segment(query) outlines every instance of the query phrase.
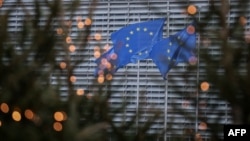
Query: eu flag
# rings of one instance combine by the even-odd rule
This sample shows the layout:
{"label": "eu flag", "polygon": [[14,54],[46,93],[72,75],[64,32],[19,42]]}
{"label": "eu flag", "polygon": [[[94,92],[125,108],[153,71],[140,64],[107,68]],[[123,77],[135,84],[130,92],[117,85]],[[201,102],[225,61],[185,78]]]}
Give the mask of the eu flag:
{"label": "eu flag", "polygon": [[113,44],[113,47],[108,51],[101,55],[96,61],[96,62],[98,66],[96,70],[96,75],[100,73],[103,74],[116,72],[119,68],[123,67],[129,63],[134,63],[138,61],[139,60],[148,58],[152,48],[155,43],[162,39],[163,26],[165,21],[164,17],[161,19],[153,20],[151,21],[143,22],[132,24],[122,28],[119,30],[111,34],[111,40]]}
{"label": "eu flag", "polygon": [[191,58],[195,55],[194,51],[196,47],[196,40],[195,25],[191,24],[186,27],[186,28],[171,36],[156,43],[152,49],[149,56],[154,62],[157,66],[160,72],[164,79],[166,79],[166,75],[172,67],[176,66],[178,63],[183,62],[189,62],[190,58]]}

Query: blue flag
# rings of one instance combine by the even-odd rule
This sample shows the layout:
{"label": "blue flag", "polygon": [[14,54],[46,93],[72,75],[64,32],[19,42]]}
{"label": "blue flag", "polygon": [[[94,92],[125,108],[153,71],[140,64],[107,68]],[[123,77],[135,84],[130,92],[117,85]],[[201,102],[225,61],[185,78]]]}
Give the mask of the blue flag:
{"label": "blue flag", "polygon": [[176,66],[178,63],[183,62],[189,62],[190,59],[194,56],[195,56],[194,51],[196,47],[196,37],[195,28],[194,24],[190,24],[184,29],[174,35],[162,40],[155,44],[150,53],[150,57],[154,62],[157,66],[160,72],[164,79],[166,79],[166,75],[172,67]]}
{"label": "blue flag", "polygon": [[152,48],[154,44],[155,44],[160,40],[162,39],[163,26],[165,21],[164,17],[163,19],[159,19],[151,21],[137,23],[126,26],[115,32],[111,34],[111,40],[113,44],[113,47],[108,51],[101,55],[96,61],[97,65],[98,65],[95,73],[98,74],[103,74],[112,73],[116,72],[119,68],[123,67],[129,63],[134,63],[140,60],[148,58]]}

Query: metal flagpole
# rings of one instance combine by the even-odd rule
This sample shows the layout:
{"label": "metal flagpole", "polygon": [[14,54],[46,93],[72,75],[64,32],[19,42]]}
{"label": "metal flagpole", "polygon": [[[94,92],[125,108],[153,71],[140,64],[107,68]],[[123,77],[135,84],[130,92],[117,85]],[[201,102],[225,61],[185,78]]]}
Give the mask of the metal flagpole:
{"label": "metal flagpole", "polygon": [[[168,102],[168,80],[169,79],[165,80],[165,98],[164,113],[164,141],[167,141],[167,118],[168,120],[167,116]],[[169,11],[170,13],[169,8],[169,1],[167,1],[167,36],[169,36]],[[169,77],[167,76],[166,76],[167,78]]]}
{"label": "metal flagpole", "polygon": [[[196,80],[197,78],[196,82],[197,86],[196,93],[196,106],[195,121],[196,119],[195,124],[195,131],[197,134],[198,130],[198,117],[199,113],[198,109],[199,105],[199,71],[200,73],[199,67],[200,61],[199,63],[200,59],[200,35],[198,32],[198,37],[197,41],[198,40],[197,55],[197,73],[196,78],[197,76]],[[199,6],[198,9],[198,21],[200,21],[200,12],[201,6]]]}

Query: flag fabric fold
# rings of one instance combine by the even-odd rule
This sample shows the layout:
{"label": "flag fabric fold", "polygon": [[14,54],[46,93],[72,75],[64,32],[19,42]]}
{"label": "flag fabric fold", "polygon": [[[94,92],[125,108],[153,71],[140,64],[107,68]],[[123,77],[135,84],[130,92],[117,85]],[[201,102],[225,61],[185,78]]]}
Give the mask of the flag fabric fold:
{"label": "flag fabric fold", "polygon": [[139,60],[140,60],[148,58],[150,52],[154,44],[159,41],[162,37],[163,27],[165,20],[164,18],[160,19],[159,19],[151,21],[143,22],[132,24],[122,28],[119,30],[111,34],[111,40],[113,44],[113,47],[107,52],[106,52],[97,59],[96,62],[98,66],[96,70],[95,74],[112,73],[116,72],[119,68],[126,66],[129,63],[135,63]]}
{"label": "flag fabric fold", "polygon": [[95,62],[97,63],[97,67],[95,71],[95,76],[100,75],[113,74],[120,68],[125,66],[130,63],[134,63],[139,60],[148,59],[152,59],[158,68],[163,78],[166,79],[166,75],[172,67],[176,66],[178,63],[187,62],[194,56],[195,56],[194,51],[196,47],[196,41],[195,24],[193,23],[187,26],[187,27],[173,35],[172,35],[167,38],[163,38],[163,28],[165,20],[164,18],[156,20],[132,24],[122,28],[119,30],[111,34],[111,40],[114,46],[109,50],[101,55]]}
{"label": "flag fabric fold", "polygon": [[196,40],[195,25],[192,23],[182,30],[175,34],[167,38],[162,40],[155,44],[151,51],[149,56],[154,62],[158,68],[163,78],[166,79],[166,76],[170,69],[178,64],[178,63],[189,62],[192,57],[196,57],[194,52],[196,47]]}

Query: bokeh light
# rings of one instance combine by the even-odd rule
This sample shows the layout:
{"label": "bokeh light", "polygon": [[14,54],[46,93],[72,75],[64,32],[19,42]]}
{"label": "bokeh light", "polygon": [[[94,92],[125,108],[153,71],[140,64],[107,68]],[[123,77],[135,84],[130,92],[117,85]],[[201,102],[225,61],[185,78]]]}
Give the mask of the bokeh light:
{"label": "bokeh light", "polygon": [[60,132],[58,131],[62,131],[63,127],[61,123],[59,122],[54,122],[53,126],[54,130]]}
{"label": "bokeh light", "polygon": [[112,74],[110,74],[110,73],[106,75],[106,79],[110,81],[110,79],[111,81],[113,77]]}
{"label": "bokeh light", "polygon": [[67,36],[66,39],[66,43],[71,43],[72,41],[71,37],[69,36]]}
{"label": "bokeh light", "polygon": [[195,27],[193,25],[189,25],[186,30],[188,34],[194,34],[195,32]]}
{"label": "bokeh light", "polygon": [[58,35],[62,35],[63,33],[63,29],[61,28],[57,28],[56,31]]}
{"label": "bokeh light", "polygon": [[100,33],[95,33],[94,38],[94,39],[98,41],[102,39],[102,37]]}
{"label": "bokeh light", "polygon": [[0,119],[0,128],[2,125],[2,121]]}
{"label": "bokeh light", "polygon": [[0,7],[4,6],[3,5],[4,0],[0,0]]}
{"label": "bokeh light", "polygon": [[197,10],[196,6],[194,5],[189,5],[187,8],[187,10],[188,14],[192,15],[196,14]]}
{"label": "bokeh light", "polygon": [[7,103],[2,103],[0,107],[1,111],[4,113],[8,113],[9,111],[9,107]]}
{"label": "bokeh light", "polygon": [[198,129],[201,130],[207,130],[207,124],[204,122],[200,122],[199,126],[198,124]]}
{"label": "bokeh light", "polygon": [[77,27],[80,29],[84,28],[84,23],[81,21],[77,23]]}
{"label": "bokeh light", "polygon": [[25,117],[30,120],[34,118],[34,114],[32,110],[28,109],[26,109],[24,113]]}
{"label": "bokeh light", "polygon": [[61,69],[65,69],[67,66],[68,65],[64,62],[60,62],[60,64],[59,64]]}
{"label": "bokeh light", "polygon": [[201,90],[204,91],[208,91],[210,86],[209,87],[209,83],[207,82],[202,82],[200,85]]}
{"label": "bokeh light", "polygon": [[76,82],[76,77],[74,76],[70,76],[70,80],[72,83]]}
{"label": "bokeh light", "polygon": [[195,56],[191,56],[189,59],[189,64],[192,65],[196,65],[198,60]]}
{"label": "bokeh light", "polygon": [[67,116],[65,112],[63,111],[58,111],[54,113],[54,118],[55,120],[60,122],[66,120],[67,118]]}
{"label": "bokeh light", "polygon": [[19,111],[13,111],[12,114],[12,119],[15,121],[20,121],[21,119],[21,115]]}
{"label": "bokeh light", "polygon": [[97,79],[98,83],[102,84],[103,82],[104,84],[105,77],[104,79],[104,75],[99,75]]}
{"label": "bokeh light", "polygon": [[245,16],[240,16],[239,21],[240,25],[245,26],[247,24],[247,20]]}
{"label": "bokeh light", "polygon": [[203,141],[202,138],[201,134],[200,133],[196,133],[195,136],[195,141]]}
{"label": "bokeh light", "polygon": [[111,55],[111,59],[114,60],[118,59],[117,58],[117,54],[116,53],[112,53]]}
{"label": "bokeh light", "polygon": [[88,26],[92,24],[92,20],[90,18],[86,18],[84,22],[86,26],[87,25]]}
{"label": "bokeh light", "polygon": [[94,53],[94,57],[97,58],[98,58],[102,55],[101,54],[99,51],[95,51]]}
{"label": "bokeh light", "polygon": [[105,52],[109,50],[111,48],[109,44],[106,44],[103,48]]}
{"label": "bokeh light", "polygon": [[84,89],[77,89],[76,93],[79,97],[80,96],[84,95]]}
{"label": "bokeh light", "polygon": [[76,48],[74,45],[70,45],[68,49],[69,49],[70,52],[75,52]]}

